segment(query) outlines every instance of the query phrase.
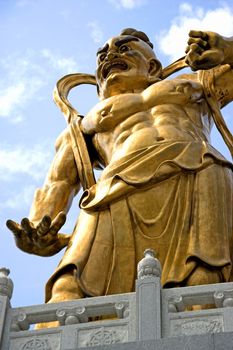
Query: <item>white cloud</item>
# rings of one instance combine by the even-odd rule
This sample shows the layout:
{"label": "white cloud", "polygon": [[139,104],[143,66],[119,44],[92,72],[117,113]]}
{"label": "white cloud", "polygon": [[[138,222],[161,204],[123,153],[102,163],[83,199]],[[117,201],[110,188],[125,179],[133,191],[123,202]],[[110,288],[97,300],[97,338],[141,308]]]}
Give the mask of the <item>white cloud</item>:
{"label": "white cloud", "polygon": [[182,12],[187,14],[188,12],[192,12],[192,5],[188,3],[182,3],[183,4],[180,4],[179,8],[181,13]]}
{"label": "white cloud", "polygon": [[4,117],[10,115],[15,106],[20,105],[21,102],[25,93],[25,85],[21,82],[19,82],[15,84],[17,85],[8,86],[5,90],[6,91],[0,91],[0,115]]}
{"label": "white cloud", "polygon": [[195,7],[189,3],[185,2],[180,5],[179,10],[179,15],[172,20],[170,28],[160,33],[157,37],[157,41],[161,50],[164,54],[169,56],[171,60],[175,60],[184,55],[185,50],[189,31],[192,29],[214,31],[222,35],[227,36],[232,36],[233,30],[233,8],[226,5],[207,11],[200,7]]}
{"label": "white cloud", "polygon": [[72,57],[62,57],[58,55],[53,54],[49,49],[43,49],[41,53],[43,57],[47,59],[49,63],[55,70],[59,70],[65,74],[73,73],[78,71],[78,67],[76,62],[74,58]]}
{"label": "white cloud", "polygon": [[12,123],[17,123],[23,120],[22,113],[25,105],[36,96],[37,92],[46,84],[46,71],[42,69],[39,64],[35,63],[33,52],[26,52],[23,57],[18,54],[13,54],[10,56],[2,58],[0,61],[1,75],[2,73],[0,88],[0,118],[7,118]]}
{"label": "white cloud", "polygon": [[1,78],[0,85],[0,118],[5,118],[11,123],[18,123],[22,121],[25,108],[32,100],[40,100],[44,98],[46,89],[43,89],[51,80],[54,84],[54,81],[57,77],[57,72],[61,75],[75,72],[79,69],[73,57],[64,57],[52,54],[50,50],[44,49],[39,54],[35,51],[29,50],[23,53],[15,53],[0,59]]}
{"label": "white cloud", "polygon": [[49,148],[47,143],[36,145],[33,148],[29,149],[24,146],[18,145],[11,147],[2,146],[0,149],[0,181],[11,181],[21,175],[26,175],[35,180],[38,180],[44,178],[49,162],[51,158],[51,153],[47,152]]}
{"label": "white cloud", "polygon": [[91,22],[90,23],[89,21],[88,26],[91,30],[91,36],[94,42],[97,43],[101,43],[103,40],[103,33],[101,29],[99,24],[95,21]]}
{"label": "white cloud", "polygon": [[109,1],[114,7],[118,9],[122,8],[127,9],[134,9],[134,8],[143,6],[146,2],[146,0],[109,0]]}

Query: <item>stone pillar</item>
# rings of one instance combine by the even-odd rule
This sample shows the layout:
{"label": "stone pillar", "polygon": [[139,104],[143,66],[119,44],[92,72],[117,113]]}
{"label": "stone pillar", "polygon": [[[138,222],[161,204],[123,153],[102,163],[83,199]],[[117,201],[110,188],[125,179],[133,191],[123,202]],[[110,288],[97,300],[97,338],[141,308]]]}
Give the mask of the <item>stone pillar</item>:
{"label": "stone pillar", "polygon": [[0,268],[0,349],[3,349],[3,336],[6,336],[6,334],[9,331],[5,329],[5,324],[7,312],[10,307],[10,300],[12,295],[13,289],[13,284],[12,280],[8,277],[10,270],[5,268]]}
{"label": "stone pillar", "polygon": [[144,253],[144,258],[139,262],[138,267],[138,278],[136,282],[136,299],[137,339],[140,340],[148,340],[157,339],[161,338],[161,284],[160,280],[161,274],[161,265],[158,259],[155,258],[155,254],[153,250],[147,249]]}

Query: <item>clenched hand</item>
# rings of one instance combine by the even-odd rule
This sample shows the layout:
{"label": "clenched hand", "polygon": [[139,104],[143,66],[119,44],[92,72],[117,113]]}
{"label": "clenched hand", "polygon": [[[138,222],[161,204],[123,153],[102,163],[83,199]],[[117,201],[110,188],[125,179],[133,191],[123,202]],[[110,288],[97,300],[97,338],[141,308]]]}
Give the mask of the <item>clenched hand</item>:
{"label": "clenched hand", "polygon": [[199,31],[191,30],[189,36],[188,45],[186,49],[186,57],[185,62],[195,71],[201,69],[209,69],[214,67],[220,64],[227,63],[226,59],[228,55],[228,52],[232,44],[231,40],[224,37],[216,33],[212,32]]}

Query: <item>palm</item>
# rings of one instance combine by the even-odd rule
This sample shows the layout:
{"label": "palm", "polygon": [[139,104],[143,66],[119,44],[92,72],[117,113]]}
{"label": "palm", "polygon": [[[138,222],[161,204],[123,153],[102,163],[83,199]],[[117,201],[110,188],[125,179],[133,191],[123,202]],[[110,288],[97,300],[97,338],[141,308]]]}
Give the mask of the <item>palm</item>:
{"label": "palm", "polygon": [[42,256],[49,256],[55,254],[67,245],[69,240],[69,236],[57,233],[64,224],[66,220],[66,215],[64,212],[60,212],[53,220],[53,222],[49,216],[44,216],[40,222],[36,226],[26,218],[22,219],[21,224],[19,224],[9,219],[6,224],[9,229],[13,232],[15,239],[16,244],[18,248],[25,252]]}

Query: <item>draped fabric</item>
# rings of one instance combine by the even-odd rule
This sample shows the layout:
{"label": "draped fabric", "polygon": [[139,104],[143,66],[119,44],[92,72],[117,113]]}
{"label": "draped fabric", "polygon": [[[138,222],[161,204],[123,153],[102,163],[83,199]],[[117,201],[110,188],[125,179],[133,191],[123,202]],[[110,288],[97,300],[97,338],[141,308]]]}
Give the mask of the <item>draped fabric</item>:
{"label": "draped fabric", "polygon": [[200,260],[211,267],[221,267],[225,282],[230,279],[233,247],[233,212],[232,208],[233,190],[232,164],[206,142],[174,142],[160,142],[150,147],[139,150],[122,158],[106,167],[97,183],[84,193],[80,203],[81,212],[68,247],[56,271],[47,284],[47,301],[51,296],[51,289],[54,281],[66,266],[72,265],[77,268],[80,285],[86,294],[95,296],[110,294],[130,292],[134,290],[137,263],[143,256],[143,252],[147,247],[155,250],[162,265],[162,283],[165,287],[171,283],[180,283],[188,277]]}

